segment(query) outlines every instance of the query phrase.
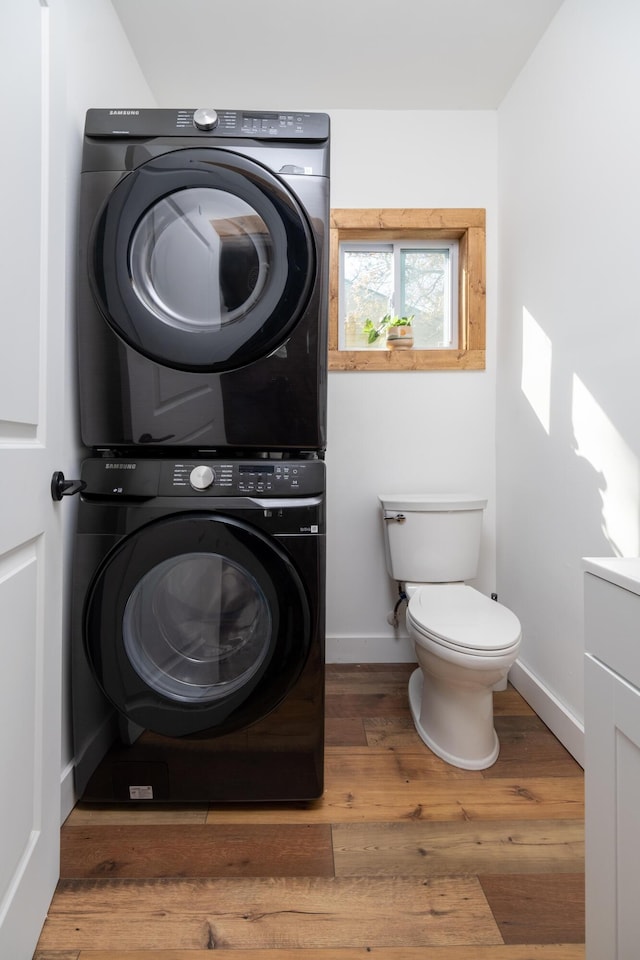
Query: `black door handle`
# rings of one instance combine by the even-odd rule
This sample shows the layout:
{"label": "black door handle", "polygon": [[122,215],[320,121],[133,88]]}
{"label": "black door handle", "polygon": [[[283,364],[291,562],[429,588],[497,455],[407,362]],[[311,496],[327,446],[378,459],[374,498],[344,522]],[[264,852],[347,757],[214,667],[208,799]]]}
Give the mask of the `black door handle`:
{"label": "black door handle", "polygon": [[51,496],[54,501],[60,501],[63,496],[70,496],[80,492],[86,487],[86,482],[79,480],[66,480],[62,471],[55,471],[52,476],[51,485]]}

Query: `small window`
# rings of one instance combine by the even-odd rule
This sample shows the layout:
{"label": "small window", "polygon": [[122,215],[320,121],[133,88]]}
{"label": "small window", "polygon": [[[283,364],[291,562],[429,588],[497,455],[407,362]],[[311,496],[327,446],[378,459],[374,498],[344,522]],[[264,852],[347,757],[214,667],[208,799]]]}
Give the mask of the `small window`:
{"label": "small window", "polygon": [[[334,209],[331,213],[331,233],[329,370],[420,370],[485,369],[485,211],[476,209]],[[410,328],[389,333],[391,324],[400,325],[403,317],[412,319]]]}
{"label": "small window", "polygon": [[389,349],[385,336],[391,318],[406,318],[411,327],[412,349],[450,349],[457,346],[457,313],[458,241],[417,240],[386,243],[340,242],[339,350]]}

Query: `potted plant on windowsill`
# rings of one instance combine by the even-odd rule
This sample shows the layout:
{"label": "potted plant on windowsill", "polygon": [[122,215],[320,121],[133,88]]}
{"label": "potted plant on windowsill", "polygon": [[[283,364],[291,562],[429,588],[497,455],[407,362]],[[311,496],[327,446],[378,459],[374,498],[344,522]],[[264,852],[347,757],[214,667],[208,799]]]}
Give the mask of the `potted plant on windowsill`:
{"label": "potted plant on windowsill", "polygon": [[374,344],[386,330],[386,345],[388,349],[409,349],[413,347],[412,321],[415,315],[398,317],[387,313],[377,325],[368,318],[364,324],[364,331],[367,335],[368,344]]}

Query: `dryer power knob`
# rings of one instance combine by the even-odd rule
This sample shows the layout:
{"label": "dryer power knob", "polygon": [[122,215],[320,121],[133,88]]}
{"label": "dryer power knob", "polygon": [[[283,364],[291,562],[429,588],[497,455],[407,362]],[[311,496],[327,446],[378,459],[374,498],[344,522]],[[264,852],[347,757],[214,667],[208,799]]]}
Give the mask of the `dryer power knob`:
{"label": "dryer power knob", "polygon": [[204,465],[201,465],[194,468],[190,474],[190,483],[193,488],[197,490],[206,490],[214,483],[215,477],[214,471],[208,466]]}
{"label": "dryer power knob", "polygon": [[211,108],[200,108],[195,110],[193,117],[193,122],[196,127],[201,130],[212,130],[218,125],[218,116],[216,111]]}

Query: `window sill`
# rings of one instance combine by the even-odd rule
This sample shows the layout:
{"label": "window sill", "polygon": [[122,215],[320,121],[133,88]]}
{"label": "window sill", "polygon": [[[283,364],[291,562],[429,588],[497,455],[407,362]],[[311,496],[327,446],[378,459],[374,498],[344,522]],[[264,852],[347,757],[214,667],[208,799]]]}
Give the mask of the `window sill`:
{"label": "window sill", "polygon": [[329,350],[329,371],[397,371],[420,370],[485,370],[485,350],[420,350],[413,349],[399,351]]}

